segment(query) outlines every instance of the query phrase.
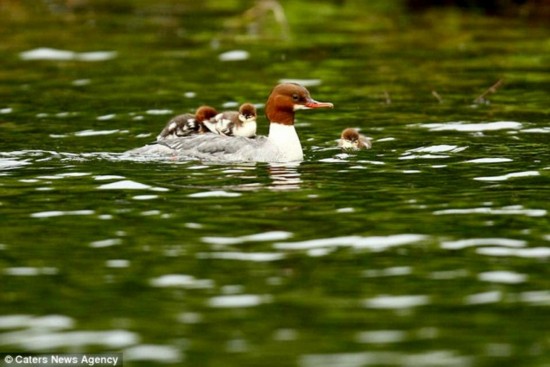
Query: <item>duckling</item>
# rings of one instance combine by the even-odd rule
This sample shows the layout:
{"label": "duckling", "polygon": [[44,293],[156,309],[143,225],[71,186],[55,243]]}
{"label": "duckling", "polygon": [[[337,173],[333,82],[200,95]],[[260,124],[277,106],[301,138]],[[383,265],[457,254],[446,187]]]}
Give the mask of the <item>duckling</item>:
{"label": "duckling", "polygon": [[342,131],[340,140],[339,141],[338,146],[344,150],[348,150],[357,151],[363,149],[371,149],[372,145],[371,139],[362,135],[358,133],[358,131],[352,128],[347,128]]}
{"label": "duckling", "polygon": [[204,125],[204,121],[211,119],[218,114],[214,108],[209,106],[201,106],[196,111],[195,115],[188,113],[179,115],[171,119],[157,137],[157,141],[169,139],[177,137],[188,136],[194,134],[198,134],[208,132],[208,128]]}
{"label": "duckling", "polygon": [[219,135],[232,136],[241,136],[250,138],[256,136],[257,125],[256,121],[257,113],[255,106],[249,103],[245,103],[240,106],[239,111],[228,111],[218,114],[210,120],[203,122],[210,131]]}

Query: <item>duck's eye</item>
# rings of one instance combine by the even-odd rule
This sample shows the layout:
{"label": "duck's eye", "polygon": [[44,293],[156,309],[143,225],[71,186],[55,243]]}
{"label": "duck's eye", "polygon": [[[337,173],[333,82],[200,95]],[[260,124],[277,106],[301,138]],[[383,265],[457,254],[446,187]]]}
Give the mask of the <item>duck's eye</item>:
{"label": "duck's eye", "polygon": [[299,95],[298,94],[294,94],[293,93],[292,98],[294,102],[298,102],[300,99]]}

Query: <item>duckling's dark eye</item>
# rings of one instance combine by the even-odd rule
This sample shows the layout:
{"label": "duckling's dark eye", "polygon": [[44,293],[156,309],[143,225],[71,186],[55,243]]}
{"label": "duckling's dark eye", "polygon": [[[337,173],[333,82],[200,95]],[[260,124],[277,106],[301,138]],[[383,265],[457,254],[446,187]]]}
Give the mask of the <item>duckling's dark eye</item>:
{"label": "duckling's dark eye", "polygon": [[300,99],[299,95],[298,94],[294,94],[293,93],[292,98],[294,102],[298,102]]}

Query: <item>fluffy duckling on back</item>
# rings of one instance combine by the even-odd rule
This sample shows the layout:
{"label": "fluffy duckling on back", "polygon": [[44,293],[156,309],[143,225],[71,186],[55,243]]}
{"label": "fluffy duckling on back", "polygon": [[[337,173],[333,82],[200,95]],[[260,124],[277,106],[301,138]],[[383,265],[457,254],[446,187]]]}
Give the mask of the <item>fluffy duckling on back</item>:
{"label": "fluffy duckling on back", "polygon": [[257,125],[256,121],[257,113],[255,106],[249,103],[245,103],[240,106],[239,111],[228,111],[218,114],[210,120],[203,122],[210,131],[219,135],[232,136],[254,137],[256,135]]}
{"label": "fluffy duckling on back", "polygon": [[350,150],[357,151],[363,149],[370,149],[372,146],[371,140],[368,138],[358,133],[358,131],[352,128],[347,128],[342,131],[340,139],[338,145],[341,148],[345,150]]}
{"label": "fluffy duckling on back", "polygon": [[217,111],[213,107],[207,106],[201,106],[196,111],[195,115],[188,113],[176,116],[169,121],[161,132],[157,137],[157,141],[186,136],[208,132],[208,128],[204,125],[204,121],[208,120],[217,115]]}

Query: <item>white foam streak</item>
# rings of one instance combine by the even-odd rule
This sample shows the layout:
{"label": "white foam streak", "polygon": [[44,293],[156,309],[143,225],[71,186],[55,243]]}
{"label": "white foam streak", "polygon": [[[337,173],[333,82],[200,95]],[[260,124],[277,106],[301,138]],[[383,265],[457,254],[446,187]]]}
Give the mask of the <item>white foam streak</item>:
{"label": "white foam streak", "polygon": [[268,262],[280,260],[286,257],[282,254],[276,253],[254,253],[232,252],[214,252],[212,253],[201,253],[197,254],[197,258],[204,259],[238,260],[241,261],[264,262]]}
{"label": "white foam streak", "polygon": [[95,212],[92,210],[75,210],[73,211],[48,211],[32,213],[30,217],[37,218],[44,218],[55,217],[73,215],[93,215]]}
{"label": "white foam streak", "polygon": [[267,232],[237,237],[224,237],[206,236],[202,238],[203,242],[215,245],[230,245],[242,243],[247,242],[264,242],[282,240],[290,238],[293,234],[291,232],[281,231],[271,231]]}
{"label": "white foam streak", "polygon": [[508,121],[501,121],[497,122],[475,123],[455,122],[424,124],[419,126],[427,128],[431,131],[448,131],[471,132],[493,131],[502,130],[508,130],[512,129],[516,130],[522,128],[522,124],[518,122]]}
{"label": "white foam streak", "polygon": [[155,187],[130,180],[124,180],[106,184],[104,184],[99,186],[98,189],[109,190],[115,189],[116,190],[141,190],[164,191],[168,191],[168,189],[160,187]]}
{"label": "white foam streak", "polygon": [[482,158],[465,161],[464,163],[475,163],[479,164],[496,163],[501,163],[514,161],[512,159],[506,158],[496,157],[492,158],[486,157],[488,158]]}
{"label": "white foam streak", "polygon": [[307,250],[326,247],[350,247],[358,249],[369,249],[375,251],[383,251],[389,248],[417,242],[421,241],[427,238],[427,236],[418,234],[397,234],[399,235],[365,237],[359,236],[349,236],[310,240],[297,242],[283,242],[275,243],[274,248],[282,250]]}
{"label": "white foam streak", "polygon": [[220,61],[238,61],[247,60],[250,56],[249,52],[248,52],[244,50],[232,50],[223,53],[218,56]]}
{"label": "white foam streak", "polygon": [[409,150],[407,151],[410,152],[435,153],[450,152],[459,152],[464,150],[468,148],[466,147],[461,147],[454,145],[435,145],[433,146],[421,147]]}
{"label": "white foam streak", "polygon": [[243,295],[230,295],[218,296],[210,298],[208,304],[210,307],[221,308],[231,308],[254,307],[271,301],[271,296],[267,295],[241,294]]}
{"label": "white foam streak", "polygon": [[17,160],[7,159],[1,158],[0,161],[0,170],[5,170],[19,168],[19,167],[31,164],[26,160],[19,161]]}
{"label": "white foam streak", "polygon": [[409,309],[409,308],[421,306],[429,304],[429,297],[425,295],[403,295],[397,296],[381,295],[379,296],[365,300],[363,303],[364,307],[368,308],[379,309],[392,309],[396,310],[403,309]]}
{"label": "white foam streak", "polygon": [[175,287],[180,288],[195,289],[212,288],[214,284],[213,280],[207,279],[197,279],[191,275],[177,274],[168,274],[150,280],[150,286],[165,288],[166,287]]}
{"label": "white foam streak", "polygon": [[370,331],[361,332],[356,336],[355,340],[360,343],[375,344],[384,344],[401,342],[405,340],[407,335],[405,331],[399,330],[374,330]]}
{"label": "white foam streak", "polygon": [[435,211],[433,213],[434,215],[475,214],[504,215],[523,215],[531,217],[541,217],[546,215],[547,211],[543,209],[526,209],[519,205],[514,205],[516,206],[511,206],[499,208],[481,207],[475,208],[453,209],[447,209]]}
{"label": "white foam streak", "polygon": [[197,198],[207,198],[226,197],[238,197],[243,195],[241,193],[222,191],[224,190],[218,190],[216,191],[212,191],[200,192],[188,195],[188,197]]}
{"label": "white foam streak", "polygon": [[58,273],[58,269],[54,267],[8,267],[3,269],[3,273],[6,275],[17,276],[29,276],[50,275],[54,275]]}
{"label": "white foam streak", "polygon": [[480,293],[470,295],[465,298],[465,304],[472,305],[483,304],[494,303],[498,302],[502,300],[502,293],[499,291],[492,291],[488,292]]}
{"label": "white foam streak", "polygon": [[478,279],[482,281],[494,283],[515,284],[523,283],[528,279],[527,275],[514,272],[510,271],[492,271],[488,272],[485,272],[478,274]]}
{"label": "white foam streak", "polygon": [[476,250],[476,253],[482,255],[491,256],[506,257],[504,256],[527,258],[533,258],[544,259],[550,257],[550,248],[546,247],[540,247],[517,249],[513,248],[491,247],[484,247]]}
{"label": "white foam streak", "polygon": [[414,366],[426,366],[465,367],[469,367],[473,365],[473,358],[464,356],[457,355],[454,351],[440,350],[433,350],[422,353],[412,354],[390,351],[375,351],[348,353],[322,354],[311,354],[302,356],[299,361],[299,367],[357,367],[380,366],[401,366],[405,367]]}
{"label": "white foam streak", "polygon": [[530,177],[534,176],[538,176],[541,174],[537,171],[525,171],[523,172],[516,172],[503,175],[499,176],[477,177],[474,178],[474,180],[481,181],[505,181],[511,178]]}
{"label": "white foam streak", "polygon": [[[74,133],[75,136],[80,137],[87,137],[94,136],[109,135],[114,134],[119,132],[121,130],[115,129],[117,130],[84,130]],[[104,120],[114,118],[114,115],[104,115],[106,116],[102,116],[98,117],[98,120]]]}
{"label": "white foam streak", "polygon": [[110,60],[118,56],[116,51],[97,51],[77,53],[73,51],[42,47],[40,48],[22,52],[19,55],[21,59],[26,61],[37,60],[62,61],[73,61],[94,62]]}
{"label": "white foam streak", "polygon": [[183,361],[183,356],[181,350],[173,346],[146,344],[133,346],[124,350],[124,360],[137,361],[152,361],[164,363],[177,363]]}
{"label": "white foam streak", "polygon": [[475,238],[471,239],[467,239],[454,241],[446,241],[442,242],[441,247],[444,249],[454,250],[463,249],[469,247],[490,245],[508,247],[523,247],[526,245],[526,241],[520,240],[511,239],[503,238]]}
{"label": "white foam streak", "polygon": [[29,315],[9,315],[5,316],[0,316],[0,329],[9,329],[32,328],[56,330],[69,329],[74,327],[74,320],[68,316],[60,315],[48,315],[37,317]]}
{"label": "white foam streak", "polygon": [[446,155],[427,154],[417,155],[414,154],[410,155],[406,155],[399,157],[400,160],[404,160],[421,159],[441,159],[450,158],[450,156]]}
{"label": "white foam streak", "polygon": [[107,348],[119,348],[134,344],[139,340],[137,334],[124,330],[90,331],[52,332],[50,330],[38,329],[33,328],[9,333],[0,334],[0,345],[9,345],[31,351],[37,351],[54,350],[68,348],[80,348],[91,345],[101,346]]}
{"label": "white foam streak", "polygon": [[535,305],[540,305],[549,306],[550,304],[550,291],[548,290],[543,290],[541,291],[528,291],[520,293],[520,299],[521,301]]}

